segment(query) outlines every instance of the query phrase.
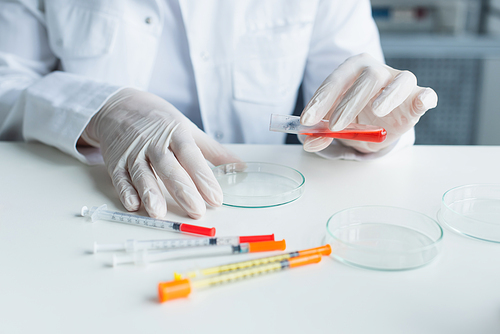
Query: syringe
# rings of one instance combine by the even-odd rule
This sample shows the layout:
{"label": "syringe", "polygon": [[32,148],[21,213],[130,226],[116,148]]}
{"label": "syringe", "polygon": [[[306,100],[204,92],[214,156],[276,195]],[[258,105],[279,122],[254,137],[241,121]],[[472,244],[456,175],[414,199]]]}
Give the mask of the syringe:
{"label": "syringe", "polygon": [[104,220],[146,227],[168,231],[180,232],[206,236],[214,236],[216,231],[215,228],[209,228],[188,224],[163,220],[140,216],[114,211],[107,210],[107,205],[105,204],[98,207],[93,206],[90,210],[85,206],[81,208],[81,216],[89,216],[93,222],[100,220]]}
{"label": "syringe", "polygon": [[113,255],[113,266],[115,267],[120,264],[127,263],[134,263],[137,265],[145,265],[151,262],[155,262],[162,261],[185,258],[215,256],[270,251],[284,251],[286,247],[285,239],[280,241],[270,241],[247,243],[240,244],[235,246],[231,245],[213,246],[191,248],[187,248],[171,250],[155,252],[150,252],[146,250],[134,253],[119,255],[117,254]]}
{"label": "syringe", "polygon": [[179,298],[187,297],[191,292],[193,288],[197,289],[201,289],[215,286],[220,284],[232,282],[261,275],[267,274],[287,269],[320,262],[322,255],[315,253],[317,254],[296,257],[264,265],[211,277],[209,278],[198,280],[182,279],[159,283],[158,287],[159,299],[160,303]]}
{"label": "syringe", "polygon": [[261,258],[218,266],[195,270],[185,273],[174,273],[174,279],[179,280],[185,278],[191,279],[223,274],[233,271],[244,269],[280,261],[296,257],[318,254],[327,256],[331,254],[331,246],[328,244],[319,247],[297,251],[284,254]]}
{"label": "syringe", "polygon": [[271,114],[270,131],[282,132],[286,133],[328,137],[333,138],[370,142],[382,142],[386,139],[387,133],[385,129],[381,127],[370,125],[358,124],[354,123],[350,124],[343,130],[334,132],[329,129],[329,120],[323,120],[313,126],[305,126],[300,123],[300,117],[296,116]]}
{"label": "syringe", "polygon": [[268,241],[274,241],[274,234],[269,235],[243,236],[218,237],[210,238],[180,239],[170,239],[148,240],[138,240],[130,239],[122,243],[102,244],[94,243],[93,249],[95,253],[103,251],[119,251],[134,252],[144,250],[160,250],[176,248],[181,248],[218,245],[237,245],[242,243]]}

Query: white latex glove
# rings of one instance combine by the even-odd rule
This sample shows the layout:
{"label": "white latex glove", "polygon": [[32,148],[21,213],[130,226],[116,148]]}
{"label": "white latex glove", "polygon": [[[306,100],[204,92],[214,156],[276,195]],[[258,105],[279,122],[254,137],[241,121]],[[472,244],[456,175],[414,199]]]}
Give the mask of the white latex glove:
{"label": "white latex glove", "polygon": [[171,104],[153,94],[133,89],[123,89],[114,95],[92,119],[81,137],[91,145],[100,146],[102,155],[113,183],[125,208],[130,211],[138,210],[142,201],[150,217],[160,218],[166,216],[167,206],[158,182],[163,182],[174,200],[193,218],[198,219],[206,212],[205,201],[215,207],[222,205],[222,191],[205,159],[216,165],[239,161],[220,144],[203,132]]}
{"label": "white latex glove", "polygon": [[[387,130],[387,136],[385,141],[381,143],[373,143],[339,139],[345,146],[350,146],[363,153],[375,152],[387,147],[393,143],[403,134],[412,128],[427,110],[436,107],[438,98],[434,90],[417,86],[417,80],[414,74],[408,71],[400,71],[383,64],[367,54],[361,54],[348,59],[332,73],[325,80],[308,103],[301,115],[301,121],[303,125],[311,126],[323,119],[329,119],[329,128],[333,131],[339,131],[345,128],[349,123],[369,124],[383,127]],[[332,138],[308,136],[304,142],[304,150],[312,152],[319,151],[327,147],[332,142]]]}

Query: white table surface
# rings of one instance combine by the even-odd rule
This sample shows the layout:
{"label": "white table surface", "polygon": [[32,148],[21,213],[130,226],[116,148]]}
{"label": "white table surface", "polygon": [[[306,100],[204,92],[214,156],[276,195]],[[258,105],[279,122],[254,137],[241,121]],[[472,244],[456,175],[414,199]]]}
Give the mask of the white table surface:
{"label": "white table surface", "polygon": [[[328,257],[318,264],[243,281],[193,293],[189,298],[161,304],[157,301],[157,283],[172,279],[172,272],[247,259],[248,255],[174,261],[141,267],[126,265],[116,268],[109,267],[111,253],[90,254],[93,242],[121,242],[127,239],[151,239],[184,237],[178,234],[108,222],[91,223],[77,215],[83,205],[91,206],[106,203],[113,209],[123,210],[103,166],[88,167],[55,149],[40,144],[0,143],[0,333],[193,333],[455,333],[500,333],[500,245],[467,238],[453,232],[445,226],[442,252],[434,262],[419,269],[397,272],[380,272],[348,266]],[[167,219],[216,227],[218,236],[275,233],[277,239],[286,238],[288,251],[318,246],[324,233],[327,219],[337,211],[358,205],[389,205],[415,210],[435,218],[443,192],[458,185],[474,183],[500,183],[500,147],[415,146],[385,158],[371,162],[331,161],[303,152],[300,146],[260,146],[230,145],[246,161],[276,162],[298,169],[306,176],[306,192],[296,201],[280,207],[261,209],[226,208],[208,209],[205,217],[196,222],[186,217],[170,198]]]}

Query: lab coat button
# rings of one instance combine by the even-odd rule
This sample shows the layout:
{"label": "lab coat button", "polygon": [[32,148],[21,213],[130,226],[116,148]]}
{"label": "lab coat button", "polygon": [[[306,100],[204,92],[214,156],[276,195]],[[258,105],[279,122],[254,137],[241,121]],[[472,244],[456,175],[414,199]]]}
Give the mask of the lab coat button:
{"label": "lab coat button", "polygon": [[217,140],[221,140],[223,137],[223,133],[220,131],[216,131],[215,133],[215,137]]}
{"label": "lab coat button", "polygon": [[151,17],[147,17],[145,20],[146,25],[147,24],[151,24],[152,22],[152,18]]}
{"label": "lab coat button", "polygon": [[210,57],[209,53],[206,51],[202,51],[200,54],[201,59],[205,61],[208,61]]}

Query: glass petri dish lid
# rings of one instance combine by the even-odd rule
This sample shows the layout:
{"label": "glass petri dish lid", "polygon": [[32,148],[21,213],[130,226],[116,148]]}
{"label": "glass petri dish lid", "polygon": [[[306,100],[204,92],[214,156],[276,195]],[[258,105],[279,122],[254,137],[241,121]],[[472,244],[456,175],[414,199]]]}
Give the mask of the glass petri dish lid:
{"label": "glass petri dish lid", "polygon": [[481,240],[500,243],[500,184],[473,184],[469,185],[465,185],[450,189],[444,194],[442,198],[440,211],[438,213],[438,220],[461,234]]}
{"label": "glass petri dish lid", "polygon": [[242,162],[221,165],[213,168],[213,172],[223,191],[223,204],[229,206],[251,208],[273,207],[291,202],[295,200],[301,196],[304,190],[305,180],[304,176],[298,171],[289,167],[277,164],[258,162]]}
{"label": "glass petri dish lid", "polygon": [[424,265],[432,261],[440,253],[443,235],[443,231],[441,227],[434,219],[417,212],[395,207],[383,206],[362,206],[347,209],[334,214],[327,222],[326,242],[330,244],[332,248],[331,256],[342,262],[363,268],[389,271],[413,269]]}

